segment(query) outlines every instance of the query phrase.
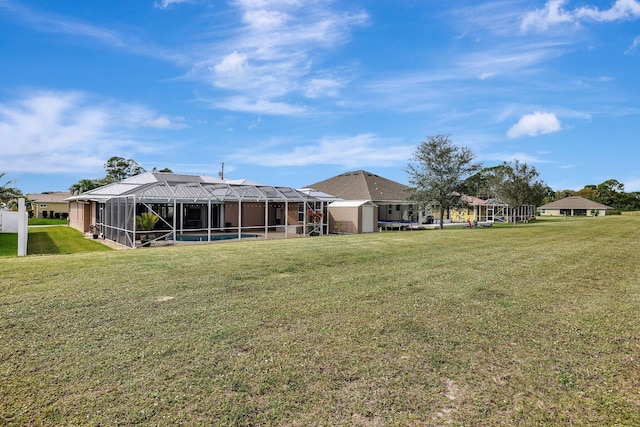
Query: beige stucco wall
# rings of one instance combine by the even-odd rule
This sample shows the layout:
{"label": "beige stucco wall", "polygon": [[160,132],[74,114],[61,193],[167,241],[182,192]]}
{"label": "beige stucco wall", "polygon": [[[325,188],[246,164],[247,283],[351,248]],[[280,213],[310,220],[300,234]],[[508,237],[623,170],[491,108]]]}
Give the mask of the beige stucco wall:
{"label": "beige stucco wall", "polygon": [[47,213],[47,217],[50,218],[51,216],[51,211],[53,211],[55,217],[56,212],[60,214],[69,212],[69,202],[32,202],[32,208],[34,212],[34,217],[39,218],[43,218],[43,212],[46,211]]}
{"label": "beige stucco wall", "polygon": [[360,211],[359,207],[329,207],[329,228],[330,232],[336,231],[335,224],[338,222],[342,223],[341,232],[348,233],[359,233],[360,221]]}
{"label": "beige stucco wall", "polygon": [[[542,216],[563,216],[565,215],[561,213],[561,209],[539,209],[539,215]],[[594,210],[597,212],[597,216],[604,216],[606,215],[606,211],[605,209],[602,209],[598,210]],[[592,214],[592,210],[587,208],[586,212],[586,216],[594,216],[596,215]],[[563,211],[567,209],[562,209]]]}
{"label": "beige stucco wall", "polygon": [[76,201],[69,202],[69,225],[74,228],[84,233],[89,231],[89,227],[95,220],[95,214],[96,206],[95,202],[87,203],[83,203]]}

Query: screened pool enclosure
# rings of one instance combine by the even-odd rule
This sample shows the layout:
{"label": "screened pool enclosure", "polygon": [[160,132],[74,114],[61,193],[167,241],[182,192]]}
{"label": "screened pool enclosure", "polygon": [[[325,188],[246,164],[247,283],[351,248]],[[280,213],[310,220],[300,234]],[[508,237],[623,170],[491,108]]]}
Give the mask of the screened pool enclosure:
{"label": "screened pool enclosure", "polygon": [[[192,242],[207,242],[230,239],[284,237],[327,234],[328,230],[326,212],[328,203],[340,199],[322,193],[298,190],[288,187],[279,187],[260,185],[244,180],[223,180],[213,177],[147,172],[70,198],[70,224],[84,232],[92,225],[100,231],[99,237],[133,248],[145,245],[168,244],[185,241]],[[143,230],[137,224],[136,217],[140,218],[145,213],[150,213],[158,217],[151,230]]]}

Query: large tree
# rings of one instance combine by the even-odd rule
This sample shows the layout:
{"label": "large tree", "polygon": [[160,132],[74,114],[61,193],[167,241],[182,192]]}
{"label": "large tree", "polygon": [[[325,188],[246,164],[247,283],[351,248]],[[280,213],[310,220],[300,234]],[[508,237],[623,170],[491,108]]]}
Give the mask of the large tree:
{"label": "large tree", "polygon": [[575,190],[567,189],[563,189],[565,190],[560,190],[555,192],[553,201],[554,200],[559,200],[568,197],[578,195],[578,194]]}
{"label": "large tree", "polygon": [[[550,190],[542,181],[537,180],[539,174],[534,167],[528,165],[517,160],[513,162],[505,162],[495,169],[494,181],[496,197],[507,203],[513,212],[521,206],[529,205],[538,206],[542,205]],[[516,223],[515,215],[512,215]]]}
{"label": "large tree", "polygon": [[595,199],[596,201],[605,205],[620,209],[620,203],[623,198],[624,200],[624,184],[621,183],[614,179],[609,179],[598,185],[595,190]]}
{"label": "large tree", "polygon": [[582,189],[577,192],[578,195],[614,208],[619,211],[632,211],[640,209],[640,199],[637,192],[626,193],[624,184],[614,179],[609,179],[597,185],[591,184],[587,185]]}
{"label": "large tree", "polygon": [[475,156],[469,148],[454,145],[449,135],[436,134],[431,136],[416,146],[411,160],[406,169],[409,176],[409,181],[411,188],[411,199],[423,206],[431,204],[437,205],[440,215],[440,229],[444,228],[444,214],[452,208],[466,204],[461,201],[461,196],[467,192],[466,179],[481,168],[481,163],[474,162]]}
{"label": "large tree", "polygon": [[79,194],[114,182],[118,182],[129,177],[145,172],[145,169],[140,166],[137,162],[131,159],[125,159],[121,157],[114,156],[107,160],[107,161],[104,165],[106,176],[102,178],[94,179],[82,179],[69,187],[69,191],[73,194]]}
{"label": "large tree", "polygon": [[157,167],[153,167],[152,172],[169,173],[173,173],[173,172],[170,168],[166,168],[160,169],[159,171]]}
{"label": "large tree", "polygon": [[125,159],[121,157],[113,156],[104,165],[106,173],[105,181],[109,183],[121,181],[129,177],[145,172],[145,169],[132,159]]}

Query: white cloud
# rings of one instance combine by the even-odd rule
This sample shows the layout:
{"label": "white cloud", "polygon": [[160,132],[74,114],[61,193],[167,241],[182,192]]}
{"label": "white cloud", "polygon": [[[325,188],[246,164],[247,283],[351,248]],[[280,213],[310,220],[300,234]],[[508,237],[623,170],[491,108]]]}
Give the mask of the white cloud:
{"label": "white cloud", "polygon": [[[242,20],[233,37],[212,45],[211,53],[205,58],[195,63],[190,72],[191,77],[207,81],[215,87],[233,92],[229,99],[233,100],[244,99],[243,103],[235,103],[241,108],[237,111],[247,111],[247,105],[251,105],[250,111],[267,114],[286,114],[287,108],[272,108],[289,104],[281,99],[286,96],[290,98],[300,97],[315,98],[337,95],[342,84],[338,80],[322,77],[331,73],[319,67],[319,59],[324,54],[347,42],[353,28],[364,24],[368,18],[365,13],[343,13],[330,10],[330,2],[319,1],[303,2],[288,0],[239,0],[231,4],[239,9]],[[235,105],[228,100],[224,102],[228,110]],[[300,107],[288,109],[294,114],[299,114]],[[261,106],[267,107],[264,111],[255,110]]]}
{"label": "white cloud", "polygon": [[640,45],[640,35],[633,40],[633,41],[631,45],[625,52],[625,54],[628,54],[637,49]]}
{"label": "white cloud", "polygon": [[55,14],[40,12],[13,2],[4,2],[0,1],[0,7],[5,8],[10,11],[13,15],[26,24],[42,32],[48,33],[71,34],[80,36],[86,39],[92,39],[111,46],[122,47],[126,45],[125,36],[114,31],[96,26]]}
{"label": "white cloud", "polygon": [[553,57],[559,56],[563,51],[565,44],[560,42],[551,41],[549,42],[542,42],[525,45],[520,44],[516,46],[503,44],[487,50],[470,53],[461,58],[458,62],[458,67],[463,73],[463,77],[479,77],[481,81],[498,76],[511,75],[515,73],[530,69],[547,60]]}
{"label": "white cloud", "polygon": [[161,1],[157,1],[154,3],[154,7],[161,9],[166,9],[175,4],[187,3],[191,1],[192,0],[159,0]]}
{"label": "white cloud", "polygon": [[216,108],[232,111],[274,115],[299,115],[303,114],[307,111],[306,107],[299,105],[292,105],[282,102],[276,102],[263,99],[254,99],[247,97],[237,96],[214,102],[212,105]]}
{"label": "white cloud", "polygon": [[118,48],[136,54],[158,58],[183,65],[186,61],[185,53],[170,52],[161,46],[155,46],[140,40],[134,32],[125,33],[108,28],[90,24],[77,19],[52,13],[43,12],[12,2],[4,2],[0,0],[0,8],[5,8],[24,24],[40,32],[51,34],[60,34],[72,36],[79,43],[92,43],[96,41],[107,46]]}
{"label": "white cloud", "polygon": [[393,142],[369,133],[343,137],[326,137],[314,144],[295,147],[286,151],[280,151],[272,146],[237,154],[237,161],[264,166],[282,167],[287,166],[323,165],[340,165],[345,167],[386,166],[405,164],[410,157],[414,146],[402,145],[393,145]]}
{"label": "white cloud", "polygon": [[527,13],[523,18],[521,22],[521,30],[526,32],[528,30],[533,27],[541,31],[547,30],[550,26],[573,21],[574,19],[571,13],[566,12],[562,7],[566,2],[566,0],[548,0],[543,9],[538,9],[532,12]]}
{"label": "white cloud", "polygon": [[339,89],[343,86],[342,82],[335,79],[329,78],[313,78],[307,81],[306,86],[304,90],[305,96],[309,98],[317,98],[329,96],[337,96],[339,92]]}
{"label": "white cloud", "polygon": [[154,112],[139,106],[121,106],[120,108],[122,116],[125,118],[124,122],[134,127],[152,128],[159,129],[181,129],[186,127],[183,117],[171,118],[165,115],[158,115]]}
{"label": "white cloud", "polygon": [[637,0],[616,0],[614,4],[610,9],[604,10],[600,10],[597,8],[588,6],[582,7],[576,10],[575,15],[579,18],[585,18],[596,21],[603,21],[607,22],[621,20],[630,20],[640,18],[640,2]]}
{"label": "white cloud", "polygon": [[86,94],[75,92],[33,91],[16,100],[6,103],[0,104],[0,150],[2,154],[3,168],[8,171],[58,172],[79,171],[89,171],[101,169],[105,160],[115,153],[125,153],[152,149],[137,141],[130,132],[140,127],[173,128],[182,124],[177,124],[166,116],[160,116],[140,106],[121,104],[111,102],[95,103]]}
{"label": "white cloud", "polygon": [[561,130],[561,126],[560,122],[554,113],[538,112],[531,114],[523,115],[518,122],[508,130],[507,137],[512,139],[528,135],[529,136],[535,136],[543,134],[553,133]]}
{"label": "white cloud", "polygon": [[279,28],[285,25],[292,18],[288,14],[276,11],[258,10],[248,10],[243,17],[243,22],[253,29],[260,31],[266,31]]}
{"label": "white cloud", "polygon": [[567,2],[567,0],[548,0],[543,8],[525,14],[521,21],[521,31],[525,32],[533,28],[539,31],[544,31],[553,26],[566,23],[579,23],[583,21],[611,22],[622,20],[632,20],[640,18],[640,1],[636,0],[616,0],[611,8],[602,10],[591,6],[583,6],[573,10],[567,10],[563,7]]}

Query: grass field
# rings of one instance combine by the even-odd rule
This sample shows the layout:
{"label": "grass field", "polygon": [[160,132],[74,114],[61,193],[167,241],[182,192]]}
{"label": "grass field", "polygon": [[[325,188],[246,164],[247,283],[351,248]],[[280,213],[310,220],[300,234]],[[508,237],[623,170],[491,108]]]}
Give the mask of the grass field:
{"label": "grass field", "polygon": [[[87,238],[79,231],[67,226],[39,226],[29,228],[29,232],[27,246],[27,255],[71,254],[87,252],[101,252],[113,250],[108,247],[98,242]],[[18,234],[0,233],[0,257],[17,257],[17,252]]]}
{"label": "grass field", "polygon": [[568,219],[544,219],[524,225],[465,230],[435,230],[228,243],[66,255],[0,259],[0,424],[5,425],[454,425],[640,425],[640,216]]}
{"label": "grass field", "polygon": [[100,252],[111,251],[112,249],[96,241],[87,238],[79,231],[70,227],[64,226],[45,226],[43,227],[30,227],[27,248],[28,255],[60,254],[73,254],[85,252]]}
{"label": "grass field", "polygon": [[67,219],[44,218],[29,218],[28,222],[30,226],[37,225],[65,225],[69,224]]}
{"label": "grass field", "polygon": [[0,257],[11,256],[16,257],[17,255],[18,237],[18,233],[0,233]]}

